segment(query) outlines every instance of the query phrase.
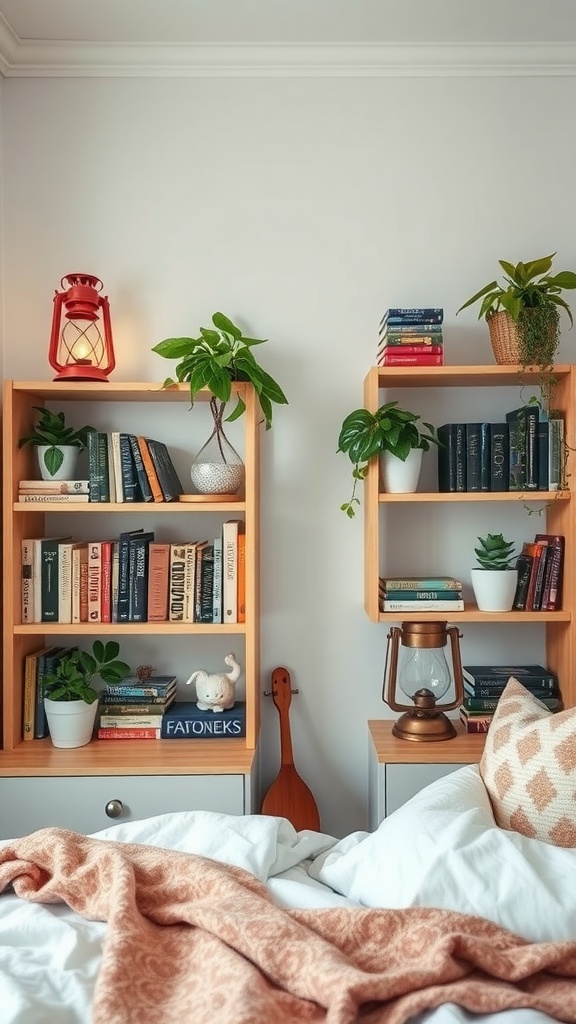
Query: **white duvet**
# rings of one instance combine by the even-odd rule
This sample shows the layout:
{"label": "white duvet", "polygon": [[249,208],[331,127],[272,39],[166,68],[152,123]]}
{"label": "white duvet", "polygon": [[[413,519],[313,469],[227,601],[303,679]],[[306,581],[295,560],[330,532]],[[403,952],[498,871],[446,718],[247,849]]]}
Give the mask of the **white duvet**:
{"label": "white duvet", "polygon": [[[534,941],[576,937],[576,851],[559,849],[496,828],[477,767],[466,767],[428,787],[383,822],[375,833],[356,833],[342,840],[314,832],[296,832],[286,819],[255,815],[239,817],[206,812],[177,813],[111,827],[96,834],[99,839],[143,843],[203,855],[246,869],[267,884],[276,901],[284,907],[317,908],[342,905],[398,907],[416,905],[436,906],[479,914]],[[66,907],[29,904],[8,893],[0,896],[0,1024],[87,1024],[106,925],[81,919]],[[447,1005],[414,1019],[414,1024],[549,1024],[551,1019],[534,1011],[519,1010],[484,1016],[469,1014],[455,1006]]]}

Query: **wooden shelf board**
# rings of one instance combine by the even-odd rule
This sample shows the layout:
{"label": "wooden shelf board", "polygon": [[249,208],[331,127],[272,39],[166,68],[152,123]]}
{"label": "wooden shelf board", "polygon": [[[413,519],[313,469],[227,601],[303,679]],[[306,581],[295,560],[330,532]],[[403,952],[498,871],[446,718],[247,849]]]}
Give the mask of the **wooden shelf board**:
{"label": "wooden shelf board", "polygon": [[387,720],[368,720],[368,726],[372,742],[376,752],[378,763],[395,764],[415,763],[432,764],[442,764],[477,763],[481,758],[486,736],[465,733],[460,721],[454,721],[458,736],[445,741],[420,742],[403,740],[392,735],[393,719]]}
{"label": "wooden shelf board", "polygon": [[243,512],[247,509],[244,501],[231,501],[227,502],[211,501],[206,501],[202,503],[166,502],[152,502],[146,503],[138,502],[116,503],[94,502],[52,502],[47,501],[35,502],[21,502],[15,501],[13,505],[14,512],[19,513],[33,512],[84,513],[107,513],[154,514],[163,513],[175,514],[217,512],[221,513],[232,512]]}
{"label": "wooden shelf board", "polygon": [[157,622],[87,623],[40,623],[15,625],[13,631],[15,635],[53,636],[58,635],[82,635],[121,634],[150,635],[171,634],[178,635],[201,634],[209,635],[220,634],[244,634],[246,630],[246,623],[223,624],[205,623]]}
{"label": "wooden shelf board", "polygon": [[[455,366],[446,365],[439,367],[374,367],[368,372],[377,376],[379,388],[422,386],[429,388],[438,387],[517,386],[526,383],[537,383],[548,375],[537,367],[524,368],[514,365]],[[570,374],[571,365],[558,365],[553,368],[552,375],[558,380]]]}
{"label": "wooden shelf board", "polygon": [[[79,382],[11,381],[12,392],[23,392],[47,400],[53,401],[59,398],[85,402],[91,400],[109,402],[127,401],[146,402],[186,401],[190,404],[190,388],[188,384],[177,384],[163,389],[161,382],[125,382],[113,381],[101,383]],[[204,389],[195,396],[195,401],[208,402],[212,396],[208,390]],[[232,384],[232,394],[244,394],[247,385],[241,382]]]}
{"label": "wooden shelf board", "polygon": [[538,491],[516,492],[445,492],[379,493],[378,500],[385,504],[407,502],[419,503],[424,502],[483,502],[487,501],[508,502],[534,502],[548,505],[553,502],[570,500],[571,492],[567,490],[551,492]]}
{"label": "wooden shelf board", "polygon": [[0,777],[95,776],[234,774],[247,774],[252,770],[256,750],[247,748],[243,740],[95,740],[82,748],[62,749],[54,747],[49,739],[23,742],[12,751],[0,751]]}
{"label": "wooden shelf board", "polygon": [[554,612],[546,611],[536,611],[484,612],[479,610],[474,603],[465,603],[465,611],[452,613],[435,611],[425,612],[421,611],[407,612],[379,612],[379,621],[384,622],[441,620],[456,624],[466,622],[497,623],[503,625],[511,623],[556,622],[570,622],[572,617],[569,611],[562,610]]}

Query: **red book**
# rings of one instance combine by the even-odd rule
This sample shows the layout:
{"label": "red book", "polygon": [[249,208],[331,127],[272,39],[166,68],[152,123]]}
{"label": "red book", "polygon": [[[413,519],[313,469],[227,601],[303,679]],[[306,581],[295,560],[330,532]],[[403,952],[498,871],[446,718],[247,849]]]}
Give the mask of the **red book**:
{"label": "red book", "polygon": [[522,548],[522,552],[532,556],[532,565],[526,600],[525,609],[529,611],[533,610],[534,595],[540,560],[544,549],[544,544],[533,542],[524,542]]}
{"label": "red book", "polygon": [[564,535],[542,534],[536,534],[535,542],[547,542],[549,549],[545,571],[544,582],[540,610],[553,611],[561,608],[561,598],[565,540]]}
{"label": "red book", "polygon": [[443,350],[443,345],[431,345],[430,344],[403,344],[400,346],[394,346],[386,345],[378,349],[379,355],[383,357],[390,354],[399,355],[405,355],[424,354],[435,355],[442,354]]}
{"label": "red book", "polygon": [[160,739],[160,728],[131,728],[115,727],[105,728],[103,727],[98,729],[97,735],[98,739]]}
{"label": "red book", "polygon": [[398,353],[386,350],[382,356],[378,359],[378,365],[387,366],[407,366],[412,365],[416,366],[425,365],[434,365],[439,366],[443,365],[443,353],[435,353],[431,354],[427,352],[410,355],[403,352]]}
{"label": "red book", "polygon": [[101,597],[100,622],[111,622],[111,596],[112,552],[113,540],[101,541]]}

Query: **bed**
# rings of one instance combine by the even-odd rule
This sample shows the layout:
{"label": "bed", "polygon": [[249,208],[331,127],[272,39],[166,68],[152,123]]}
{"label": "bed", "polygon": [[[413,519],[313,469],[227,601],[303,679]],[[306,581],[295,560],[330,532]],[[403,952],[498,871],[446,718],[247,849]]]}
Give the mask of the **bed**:
{"label": "bed", "polygon": [[185,812],[114,826],[90,838],[57,828],[0,843],[0,1013],[1,1024],[193,1024],[304,1021],[343,1024],[360,1020],[372,1024],[539,1024],[576,1019],[576,852],[499,828],[478,766],[468,766],[432,784],[389,817],[372,833],[359,832],[340,839],[314,832],[296,832],[287,819],[257,815],[238,817],[207,812]]}

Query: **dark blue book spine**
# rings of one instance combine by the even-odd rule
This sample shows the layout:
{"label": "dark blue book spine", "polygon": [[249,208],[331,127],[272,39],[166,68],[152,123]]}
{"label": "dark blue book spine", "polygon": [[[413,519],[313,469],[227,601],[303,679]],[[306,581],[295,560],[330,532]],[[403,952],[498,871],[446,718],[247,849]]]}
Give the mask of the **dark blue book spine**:
{"label": "dark blue book spine", "polygon": [[164,715],[161,728],[161,738],[168,739],[212,739],[216,738],[227,739],[244,737],[246,733],[246,723],[245,704],[241,702],[236,702],[233,708],[228,709],[218,712],[200,710],[194,702],[175,702]]}
{"label": "dark blue book spine", "polygon": [[150,532],[145,534],[137,535],[129,540],[129,610],[128,615],[129,621],[147,621],[147,611],[148,599],[147,595],[148,581],[149,545],[154,539],[154,533]]}
{"label": "dark blue book spine", "polygon": [[538,436],[539,414],[539,410],[537,405],[531,405],[526,407],[525,411],[526,419],[525,437],[526,453],[526,489],[533,490],[539,489],[539,440]]}
{"label": "dark blue book spine", "polygon": [[440,492],[447,492],[466,491],[466,423],[450,423],[441,425],[438,429],[438,436],[441,443],[438,449],[438,486]]}
{"label": "dark blue book spine", "polygon": [[122,482],[122,486],[125,502],[135,502],[141,500],[141,494],[140,487],[134,463],[129,435],[125,433],[119,433],[119,439]]}
{"label": "dark blue book spine", "polygon": [[523,491],[526,486],[526,424],[525,407],[506,413],[509,432],[509,491]]}
{"label": "dark blue book spine", "polygon": [[153,496],[144,465],[137,439],[135,435],[128,435],[135,469],[140,489],[141,499],[145,502],[149,502],[153,500]]}
{"label": "dark blue book spine", "polygon": [[420,324],[424,323],[439,324],[443,323],[443,308],[436,307],[400,308],[389,308],[382,317],[381,326],[387,324]]}
{"label": "dark blue book spine", "polygon": [[481,490],[481,474],[480,470],[481,450],[481,424],[476,422],[469,422],[465,424],[466,438],[466,471],[467,491],[477,492]]}

